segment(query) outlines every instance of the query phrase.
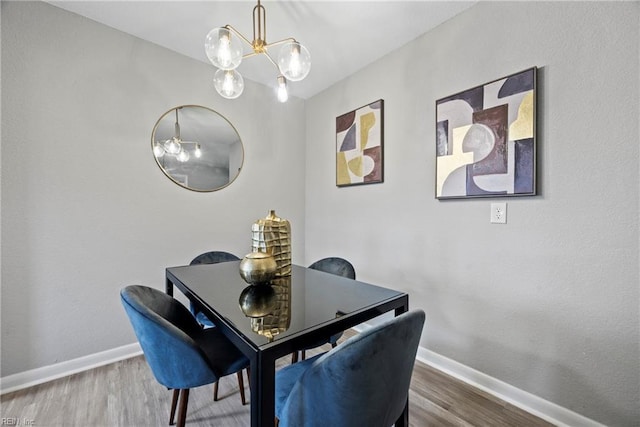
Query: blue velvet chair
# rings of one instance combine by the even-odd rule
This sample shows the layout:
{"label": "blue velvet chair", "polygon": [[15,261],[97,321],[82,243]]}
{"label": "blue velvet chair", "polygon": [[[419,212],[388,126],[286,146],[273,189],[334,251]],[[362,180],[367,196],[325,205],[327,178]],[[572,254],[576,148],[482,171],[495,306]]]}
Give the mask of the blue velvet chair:
{"label": "blue velvet chair", "polygon": [[300,362],[286,366],[276,373],[276,415],[280,427],[322,427],[326,426],[339,427],[365,426],[370,427],[389,427],[398,421],[406,404],[416,355],[425,319],[423,310],[414,310],[403,314],[352,337],[328,352]]}
{"label": "blue velvet chair", "polygon": [[[156,289],[136,285],[123,288],[120,293],[122,303],[142,348],[146,360],[158,382],[168,388],[174,390],[173,394],[169,424],[173,424],[177,403],[180,395],[180,408],[178,416],[178,426],[184,427],[188,403],[189,389],[216,382],[224,376],[236,373],[242,384],[242,369],[249,367],[249,360],[216,328],[203,329],[196,321],[187,308],[174,298]],[[244,386],[240,389],[244,405]]]}
{"label": "blue velvet chair", "polygon": [[[208,251],[210,252],[203,253],[195,257],[190,263],[190,265],[205,264],[213,264],[232,261],[237,261],[241,259],[233,254],[223,251]],[[193,315],[201,326],[204,328],[210,328],[215,326],[213,322],[192,303],[190,303],[190,310]],[[238,382],[241,392],[242,403],[245,404],[243,381],[241,376],[238,377]],[[213,390],[214,401],[218,401],[218,382],[214,382],[214,392]]]}
{"label": "blue velvet chair", "polygon": [[[199,255],[190,262],[190,265],[205,264],[214,264],[223,262],[236,261],[240,260],[240,258],[233,254],[222,251],[211,251]],[[196,318],[197,321],[204,327],[213,327],[214,325],[212,321],[203,313],[198,310],[193,304],[190,304],[190,310]]]}
{"label": "blue velvet chair", "polygon": [[[308,268],[317,270],[344,277],[356,280],[356,273],[352,264],[345,259],[338,257],[328,257],[319,260],[311,264]],[[341,337],[342,332],[332,336],[327,340],[323,340],[307,347],[299,352],[303,361],[306,357],[306,350],[314,348],[327,343],[331,344],[332,347],[336,347],[338,341]],[[298,362],[299,354],[297,351],[292,354],[292,363]]]}
{"label": "blue velvet chair", "polygon": [[345,259],[338,257],[327,257],[319,260],[311,264],[308,268],[322,271],[336,275],[356,280],[356,274],[355,270],[353,266],[350,262]]}

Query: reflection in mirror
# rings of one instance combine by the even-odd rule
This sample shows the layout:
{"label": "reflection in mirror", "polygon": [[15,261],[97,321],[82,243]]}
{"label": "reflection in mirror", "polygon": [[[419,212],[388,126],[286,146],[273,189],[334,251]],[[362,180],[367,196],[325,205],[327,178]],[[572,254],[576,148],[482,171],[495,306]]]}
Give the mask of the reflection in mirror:
{"label": "reflection in mirror", "polygon": [[166,176],[179,185],[190,190],[204,192],[211,192],[227,186],[239,175],[244,159],[244,150],[238,133],[228,120],[216,112],[208,108],[194,105],[185,105],[171,109],[161,116],[154,127],[152,137],[152,147],[155,160]]}

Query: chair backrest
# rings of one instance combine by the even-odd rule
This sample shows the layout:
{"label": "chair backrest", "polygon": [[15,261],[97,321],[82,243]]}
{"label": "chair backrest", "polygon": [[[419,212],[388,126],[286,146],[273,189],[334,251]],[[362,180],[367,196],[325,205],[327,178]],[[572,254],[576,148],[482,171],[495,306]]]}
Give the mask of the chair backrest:
{"label": "chair backrest", "polygon": [[322,271],[336,275],[349,278],[355,280],[356,276],[355,270],[353,266],[350,262],[345,259],[337,257],[327,257],[319,260],[310,265],[309,268]]}
{"label": "chair backrest", "polygon": [[[208,251],[210,252],[203,253],[195,257],[190,263],[190,265],[205,264],[215,264],[223,262],[234,261],[240,260],[240,258],[231,253],[223,251]],[[201,312],[197,308],[191,301],[189,309],[193,316],[202,324],[207,327],[215,326],[213,322]]]}
{"label": "chair backrest", "polygon": [[199,255],[191,261],[190,265],[203,264],[213,264],[223,262],[236,261],[241,259],[235,255],[228,252],[220,251],[211,251]]}
{"label": "chair backrest", "polygon": [[351,338],[319,358],[305,372],[293,387],[283,407],[280,418],[281,426],[346,426],[389,427],[395,423],[405,407],[417,350],[426,315],[422,310],[415,310],[403,314],[359,334]]}
{"label": "chair backrest", "polygon": [[201,328],[188,310],[176,299],[158,290],[143,286],[134,285],[123,288],[120,293],[122,303],[142,348],[145,358],[158,382],[171,389],[186,389],[212,383],[217,379],[204,353],[193,338],[200,332]]}

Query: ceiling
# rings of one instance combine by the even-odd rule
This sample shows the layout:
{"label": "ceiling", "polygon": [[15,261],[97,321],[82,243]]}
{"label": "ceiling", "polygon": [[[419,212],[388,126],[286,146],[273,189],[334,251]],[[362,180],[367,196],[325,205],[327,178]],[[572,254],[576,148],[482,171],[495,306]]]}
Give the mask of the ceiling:
{"label": "ceiling", "polygon": [[[290,94],[307,99],[472,6],[476,1],[311,1],[303,0],[279,1],[263,0],[266,13],[267,41],[272,42],[292,36],[307,47],[312,57],[312,70],[304,81],[289,83]],[[188,0],[168,1],[50,1],[49,3],[195,59],[210,64],[204,52],[204,38],[211,29],[230,24],[249,39],[253,39],[252,11],[257,2],[243,0],[227,1],[192,1]],[[268,60],[261,55],[243,60],[238,70],[246,79],[275,87],[278,72]],[[246,45],[245,54],[251,49]],[[212,64],[212,77],[215,70]]]}

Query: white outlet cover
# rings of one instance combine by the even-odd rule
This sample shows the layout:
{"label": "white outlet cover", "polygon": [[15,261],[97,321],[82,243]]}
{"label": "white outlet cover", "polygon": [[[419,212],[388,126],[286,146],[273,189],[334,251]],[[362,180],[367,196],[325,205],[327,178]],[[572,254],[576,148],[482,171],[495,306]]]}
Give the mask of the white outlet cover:
{"label": "white outlet cover", "polygon": [[490,222],[500,224],[506,224],[507,220],[507,203],[491,203],[490,216]]}

